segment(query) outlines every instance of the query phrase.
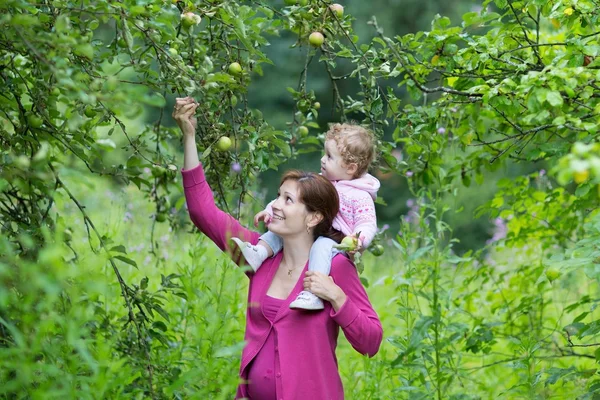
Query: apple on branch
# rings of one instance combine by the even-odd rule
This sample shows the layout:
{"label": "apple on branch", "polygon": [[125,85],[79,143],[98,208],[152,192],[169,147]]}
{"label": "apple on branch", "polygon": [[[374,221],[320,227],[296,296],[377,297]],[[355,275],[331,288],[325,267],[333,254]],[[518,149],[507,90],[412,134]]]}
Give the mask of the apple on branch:
{"label": "apple on branch", "polygon": [[242,68],[241,65],[237,62],[234,62],[229,65],[228,70],[231,75],[239,76],[242,72]]}
{"label": "apple on branch", "polygon": [[200,16],[191,12],[186,12],[181,14],[181,24],[184,29],[188,29],[193,26],[196,25],[200,24],[201,20]]}
{"label": "apple on branch", "polygon": [[333,246],[336,248],[340,250],[350,252],[355,251],[357,250],[359,245],[359,241],[357,237],[355,236],[349,235],[345,237],[344,238],[340,244]]}
{"label": "apple on branch", "polygon": [[323,44],[325,39],[322,33],[320,32],[312,32],[309,37],[309,43],[314,47],[321,47]]}
{"label": "apple on branch", "polygon": [[222,136],[217,142],[216,146],[218,150],[223,152],[227,151],[231,148],[232,144],[232,142],[230,138],[226,136]]}
{"label": "apple on branch", "polygon": [[329,6],[329,7],[331,11],[335,13],[338,18],[342,18],[344,13],[344,8],[342,5],[335,3]]}

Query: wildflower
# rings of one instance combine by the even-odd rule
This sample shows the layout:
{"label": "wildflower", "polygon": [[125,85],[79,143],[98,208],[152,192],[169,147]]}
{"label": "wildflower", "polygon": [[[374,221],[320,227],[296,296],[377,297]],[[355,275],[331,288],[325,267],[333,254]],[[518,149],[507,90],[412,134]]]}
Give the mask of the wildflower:
{"label": "wildflower", "polygon": [[403,160],[403,156],[401,151],[396,149],[397,150],[393,150],[391,154],[395,157],[398,162],[401,162]]}
{"label": "wildflower", "polygon": [[232,163],[231,170],[235,173],[240,173],[242,169],[241,165],[237,162],[236,161],[233,165]]}
{"label": "wildflower", "polygon": [[412,171],[408,170],[407,172],[406,170],[406,176],[409,177],[409,178],[413,176],[414,174]]}
{"label": "wildflower", "polygon": [[440,127],[439,129],[438,127],[437,133],[442,135],[446,133],[446,129],[444,127]]}
{"label": "wildflower", "polygon": [[127,222],[133,219],[133,214],[128,211],[126,212],[125,213],[123,218],[123,222]]}
{"label": "wildflower", "polygon": [[566,8],[564,11],[563,11],[566,16],[570,16],[574,13],[574,9],[571,7]]}

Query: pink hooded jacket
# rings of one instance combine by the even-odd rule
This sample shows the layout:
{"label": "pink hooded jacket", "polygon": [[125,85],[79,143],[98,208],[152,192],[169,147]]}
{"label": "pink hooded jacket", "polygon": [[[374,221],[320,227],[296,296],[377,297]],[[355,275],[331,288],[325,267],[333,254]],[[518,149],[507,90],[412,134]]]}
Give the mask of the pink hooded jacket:
{"label": "pink hooded jacket", "polygon": [[[303,399],[340,400],[344,398],[342,383],[338,370],[335,352],[340,327],[351,345],[359,352],[371,357],[377,353],[382,340],[383,330],[380,322],[359,279],[355,266],[347,258],[340,254],[334,257],[330,275],[347,296],[347,300],[336,313],[329,303],[325,301],[325,309],[320,311],[303,311],[290,309],[289,305],[302,289],[302,280],[307,269],[306,265],[301,276],[272,323],[262,314],[260,307],[283,256],[282,252],[275,257],[267,259],[256,273],[249,272],[248,308],[246,318],[245,346],[241,358],[240,375],[242,382],[238,388],[236,399],[247,398],[247,387],[243,382],[248,377],[248,366],[261,349],[268,335],[273,331],[275,335],[276,389],[278,399],[287,400]],[[221,249],[231,254],[234,260],[240,265],[241,255],[237,249],[230,248],[229,238],[235,236],[254,244],[258,243],[260,234],[244,228],[234,218],[217,208],[210,188],[206,181],[202,166],[182,171],[184,189],[190,216],[193,223]]]}
{"label": "pink hooded jacket", "polygon": [[[378,191],[380,187],[380,183],[378,179],[368,173],[358,178],[350,180],[331,181],[338,193],[340,201],[340,209],[338,214],[333,221],[333,227],[346,235],[354,235],[360,232],[360,238],[363,244],[362,247],[367,248],[373,239],[377,231],[377,225],[374,201],[376,200]],[[271,216],[273,215],[272,208],[272,200],[265,209]]]}

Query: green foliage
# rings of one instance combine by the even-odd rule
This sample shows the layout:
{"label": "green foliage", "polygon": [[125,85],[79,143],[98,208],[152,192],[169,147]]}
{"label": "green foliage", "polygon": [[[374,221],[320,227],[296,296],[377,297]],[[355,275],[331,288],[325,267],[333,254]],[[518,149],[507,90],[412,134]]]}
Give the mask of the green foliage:
{"label": "green foliage", "polygon": [[[363,361],[364,382],[343,365],[341,372],[358,398],[550,398],[595,398],[600,386],[595,378],[600,321],[594,312],[598,300],[600,165],[598,130],[600,107],[600,14],[595,1],[484,1],[480,10],[466,12],[458,24],[437,14],[429,31],[387,36],[374,17],[371,21],[373,40],[360,42],[348,9],[340,19],[323,0],[272,5],[266,2],[176,1],[58,1],[34,3],[23,0],[9,0],[0,4],[0,79],[4,89],[0,95],[0,393],[6,397],[43,397],[229,398],[237,383],[235,363],[242,344],[244,290],[241,275],[232,273],[229,265],[202,246],[168,248],[183,255],[170,260],[158,235],[168,229],[181,232],[187,221],[176,164],[179,133],[168,120],[173,97],[191,95],[199,100],[199,151],[220,206],[242,218],[258,205],[250,191],[257,175],[299,155],[320,150],[320,137],[305,128],[319,129],[319,99],[308,77],[316,67],[329,77],[333,116],[342,121],[356,119],[376,132],[381,150],[381,174],[402,174],[417,199],[393,244],[400,257],[382,257],[393,266],[377,280],[368,274],[374,260],[367,257],[366,278],[390,298],[375,296],[390,343],[378,360]],[[276,36],[291,37],[302,56],[297,87],[287,87],[292,112],[283,129],[267,122],[260,104],[254,109],[249,89],[273,62],[265,50]],[[487,178],[517,164],[527,173],[499,180],[494,197],[475,212],[495,219],[496,232],[486,247],[458,257],[447,218],[449,202],[483,186]],[[137,232],[130,226],[105,224],[115,213],[102,194],[92,193],[100,176],[152,202],[142,207],[146,217]],[[132,248],[136,234],[148,241],[149,260],[162,270],[155,274]],[[318,30],[326,39],[319,49],[308,45],[308,35]],[[213,151],[224,135],[234,142],[230,151]],[[398,315],[385,309],[394,302]]]}

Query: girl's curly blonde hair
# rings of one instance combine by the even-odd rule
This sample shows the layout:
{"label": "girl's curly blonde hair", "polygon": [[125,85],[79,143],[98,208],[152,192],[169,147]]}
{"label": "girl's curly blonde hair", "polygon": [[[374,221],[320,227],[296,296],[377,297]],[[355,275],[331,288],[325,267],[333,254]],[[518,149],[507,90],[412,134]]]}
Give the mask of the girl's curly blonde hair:
{"label": "girl's curly blonde hair", "polygon": [[348,164],[355,163],[358,167],[353,179],[357,178],[366,173],[375,156],[375,136],[371,131],[357,124],[338,124],[331,125],[325,136],[325,140],[335,140],[338,150],[342,157],[344,164]]}

